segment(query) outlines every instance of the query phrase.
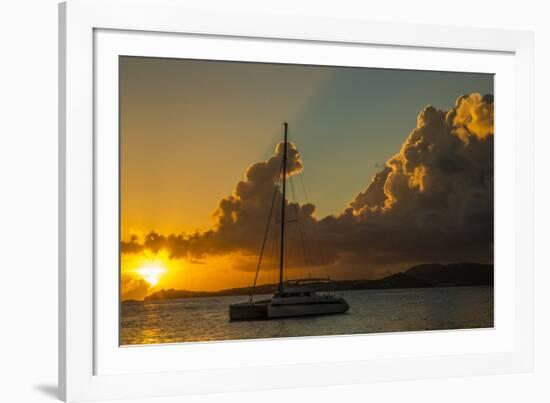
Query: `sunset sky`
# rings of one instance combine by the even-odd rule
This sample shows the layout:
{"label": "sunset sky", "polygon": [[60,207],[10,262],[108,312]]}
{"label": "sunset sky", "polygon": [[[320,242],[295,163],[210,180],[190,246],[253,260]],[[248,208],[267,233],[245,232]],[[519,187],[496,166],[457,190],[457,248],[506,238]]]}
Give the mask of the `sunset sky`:
{"label": "sunset sky", "polygon": [[[492,260],[492,199],[493,100],[482,95],[493,93],[493,75],[477,74],[265,64],[128,57],[120,57],[120,70],[122,297],[139,299],[160,288],[211,290],[251,285],[270,201],[274,186],[270,165],[277,166],[276,146],[282,139],[282,122],[288,122],[295,167],[293,179],[298,190],[304,182],[308,195],[298,194],[295,211],[304,219],[305,231],[315,238],[310,247],[326,250],[323,259],[310,258],[308,271],[295,258],[289,257],[289,276],[329,275],[333,278],[376,278],[424,261]],[[437,232],[444,228],[449,249],[434,245],[440,253],[426,253],[427,245],[410,242],[407,234],[414,232],[426,239],[441,239]],[[275,272],[261,272],[260,282],[273,282]],[[390,237],[395,245],[389,248],[383,241]],[[438,229],[427,224],[442,221]],[[154,237],[145,238],[153,230]]]}

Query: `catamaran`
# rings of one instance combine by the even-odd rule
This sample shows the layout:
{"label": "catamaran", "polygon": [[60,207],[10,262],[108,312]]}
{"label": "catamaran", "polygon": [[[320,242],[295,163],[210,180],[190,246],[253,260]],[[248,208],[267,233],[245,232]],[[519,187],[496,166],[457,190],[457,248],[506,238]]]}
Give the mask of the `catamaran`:
{"label": "catamaran", "polygon": [[[349,306],[343,298],[330,293],[318,293],[315,288],[306,284],[319,284],[319,279],[298,280],[283,282],[283,273],[285,265],[285,214],[287,162],[288,125],[285,121],[284,129],[283,158],[280,177],[282,198],[281,199],[280,241],[279,250],[279,278],[277,290],[270,299],[254,301],[251,293],[248,301],[232,304],[228,307],[230,320],[247,320],[270,319],[296,317],[314,315],[339,314],[349,311]],[[253,288],[258,276],[258,272],[264,252],[271,215],[271,211],[259,257],[259,261]],[[277,195],[279,185],[277,182],[274,189]]]}

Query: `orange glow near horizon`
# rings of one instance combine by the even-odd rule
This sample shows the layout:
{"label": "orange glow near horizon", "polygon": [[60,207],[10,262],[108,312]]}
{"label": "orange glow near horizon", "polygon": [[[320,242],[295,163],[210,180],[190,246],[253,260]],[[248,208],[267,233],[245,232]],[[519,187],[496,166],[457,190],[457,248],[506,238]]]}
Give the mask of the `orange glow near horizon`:
{"label": "orange glow near horizon", "polygon": [[[199,261],[191,261],[184,258],[171,258],[165,249],[155,254],[149,251],[139,254],[123,254],[121,262],[122,281],[121,288],[121,300],[135,299],[140,300],[158,291],[173,289],[196,291],[218,291],[231,288],[248,287],[252,285],[258,257],[254,255],[249,255],[238,252],[220,255],[210,255]],[[275,284],[278,280],[278,267],[269,256],[265,256],[257,280],[257,285],[268,284]],[[306,278],[312,275],[305,267],[293,267],[286,270],[285,278]],[[321,266],[318,270],[320,276],[325,276],[324,270]]]}
{"label": "orange glow near horizon", "polygon": [[[195,291],[215,291],[235,287],[249,287],[254,276],[254,271],[257,261],[257,257],[234,253],[216,256],[209,256],[203,260],[193,262],[183,258],[171,258],[165,249],[155,253],[148,251],[138,254],[122,254],[121,259],[121,272],[122,276],[121,289],[121,300],[134,299],[141,299],[163,289],[183,289]],[[276,282],[276,272],[266,269],[260,270],[259,283]],[[228,281],[228,273],[231,273],[231,281]]]}
{"label": "orange glow near horizon", "polygon": [[161,276],[165,274],[167,270],[163,265],[159,264],[146,264],[135,271],[143,278],[143,279],[149,283],[152,288],[158,283]]}

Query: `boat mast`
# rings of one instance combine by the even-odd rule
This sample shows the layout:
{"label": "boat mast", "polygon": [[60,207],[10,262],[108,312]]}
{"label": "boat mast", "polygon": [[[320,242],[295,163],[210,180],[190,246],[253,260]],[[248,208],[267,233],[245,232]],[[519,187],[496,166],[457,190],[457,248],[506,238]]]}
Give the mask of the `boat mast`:
{"label": "boat mast", "polygon": [[287,122],[283,122],[284,128],[283,159],[282,180],[282,197],[281,220],[281,226],[280,249],[280,260],[279,283],[279,292],[282,293],[283,289],[283,275],[284,261],[285,229],[285,208],[286,186],[286,176],[287,154],[287,134],[288,126]]}

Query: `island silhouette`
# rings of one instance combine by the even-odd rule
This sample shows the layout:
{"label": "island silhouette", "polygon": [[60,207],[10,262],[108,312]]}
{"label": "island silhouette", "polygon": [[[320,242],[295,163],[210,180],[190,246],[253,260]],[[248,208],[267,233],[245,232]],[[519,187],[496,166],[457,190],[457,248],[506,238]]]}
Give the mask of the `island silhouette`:
{"label": "island silhouette", "polygon": [[[379,279],[365,280],[337,280],[328,282],[322,279],[309,279],[308,286],[318,291],[362,290],[369,289],[429,288],[438,287],[494,286],[494,264],[486,264],[467,262],[460,263],[441,264],[433,263],[415,265],[406,270]],[[169,289],[163,289],[155,292],[145,297],[144,301],[151,301],[171,299],[242,295],[257,294],[271,294],[277,289],[277,283],[258,285],[254,287],[243,287],[224,289],[216,291],[201,291]],[[124,303],[137,302],[137,300],[125,300]]]}

